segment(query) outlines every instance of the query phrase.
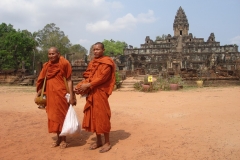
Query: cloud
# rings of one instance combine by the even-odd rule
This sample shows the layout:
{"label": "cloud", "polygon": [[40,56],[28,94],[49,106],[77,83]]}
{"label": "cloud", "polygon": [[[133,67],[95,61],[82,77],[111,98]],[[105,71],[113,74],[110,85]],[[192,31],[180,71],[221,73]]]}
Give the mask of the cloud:
{"label": "cloud", "polygon": [[10,23],[17,26],[21,29],[25,27],[31,28],[32,27],[40,29],[39,26],[43,27],[47,24],[51,23],[55,23],[59,26],[80,25],[84,27],[87,23],[91,20],[95,21],[104,17],[106,18],[111,12],[113,10],[122,8],[122,4],[116,1],[110,2],[103,0],[43,0],[20,0],[22,1],[16,0],[9,0],[5,1],[0,1],[0,17],[1,21],[6,23]]}
{"label": "cloud", "polygon": [[85,43],[89,43],[90,41],[86,39],[79,39],[78,41],[80,44]]}
{"label": "cloud", "polygon": [[[71,43],[76,43],[85,44],[85,46],[90,46],[93,42],[90,41],[96,41],[96,36],[88,33],[85,28],[86,24],[93,22],[97,22],[99,20],[104,19],[108,20],[109,16],[116,14],[124,8],[120,0],[72,0],[20,0],[2,0],[0,3],[0,17],[1,23],[12,24],[15,29],[25,30],[25,29],[31,32],[35,32],[44,28],[48,24],[53,23],[71,39]],[[98,37],[97,41],[101,41],[100,37]]]}
{"label": "cloud", "polygon": [[151,10],[149,10],[148,13],[142,13],[138,15],[138,18],[137,18],[139,22],[144,23],[151,23],[157,20],[156,19],[154,16],[154,12]]}
{"label": "cloud", "polygon": [[240,36],[237,36],[235,37],[230,40],[232,42],[229,44],[238,44],[236,45],[240,46]]}
{"label": "cloud", "polygon": [[142,13],[138,15],[135,17],[130,13],[126,14],[124,17],[118,18],[112,23],[111,23],[107,20],[98,21],[94,23],[88,23],[86,26],[86,30],[92,32],[101,32],[103,31],[114,32],[126,29],[131,29],[137,25],[139,23],[152,23],[157,20],[156,19],[154,16],[154,12],[151,10],[149,10],[148,13]]}

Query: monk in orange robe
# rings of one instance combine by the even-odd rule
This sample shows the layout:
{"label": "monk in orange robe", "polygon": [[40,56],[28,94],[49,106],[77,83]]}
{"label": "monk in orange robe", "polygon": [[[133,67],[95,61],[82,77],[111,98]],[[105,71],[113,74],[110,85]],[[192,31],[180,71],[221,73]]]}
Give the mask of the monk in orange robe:
{"label": "monk in orange robe", "polygon": [[[104,50],[104,45],[98,41],[93,47],[94,54],[94,58],[89,64],[87,69],[83,75],[85,79],[78,84],[74,89],[75,94],[87,95],[86,99],[86,103],[83,112],[84,112],[84,116],[82,124],[82,128],[90,132],[95,132],[96,134],[97,141],[90,146],[90,150],[96,149],[102,146],[99,153],[104,153],[111,149],[111,147],[109,139],[109,135],[111,127],[110,119],[111,117],[111,112],[109,104],[108,99],[112,92],[115,84],[115,64],[113,60],[109,57],[103,56]],[[105,142],[103,146],[101,139],[101,134],[104,134]]]}
{"label": "monk in orange robe", "polygon": [[[66,142],[66,136],[59,136],[62,130],[63,123],[70,104],[75,105],[74,97],[73,88],[71,77],[72,69],[70,64],[68,60],[61,56],[57,48],[55,47],[51,47],[48,51],[48,55],[49,61],[45,63],[44,64],[42,69],[39,75],[36,85],[37,90],[37,94],[36,97],[40,95],[45,77],[46,77],[46,82],[45,91],[47,98],[47,102],[46,111],[48,119],[48,129],[49,133],[56,133],[58,138],[57,141],[52,144],[52,147],[60,146],[60,148],[66,148],[68,144]],[[65,96],[67,92],[67,84],[70,94],[70,99],[68,104],[66,97],[65,99]],[[66,79],[66,85],[64,81],[64,80],[64,76]]]}

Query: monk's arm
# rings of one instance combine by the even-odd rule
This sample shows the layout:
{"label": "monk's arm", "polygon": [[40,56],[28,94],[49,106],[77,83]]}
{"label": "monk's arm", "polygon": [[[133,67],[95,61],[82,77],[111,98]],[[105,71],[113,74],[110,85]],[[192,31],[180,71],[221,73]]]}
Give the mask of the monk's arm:
{"label": "monk's arm", "polygon": [[74,100],[74,96],[73,87],[73,83],[71,79],[71,78],[70,76],[67,80],[67,84],[69,89],[70,97],[70,102],[69,103],[73,105],[75,105],[74,102],[75,104]]}
{"label": "monk's arm", "polygon": [[43,67],[38,77],[36,84],[36,90],[37,92],[42,89],[43,84],[45,76],[46,76],[47,63],[46,62],[43,66]]}
{"label": "monk's arm", "polygon": [[36,90],[37,92],[42,89],[43,84],[44,80],[45,77],[43,75],[42,70],[39,75],[38,79],[36,83]]}
{"label": "monk's arm", "polygon": [[93,79],[92,80],[90,83],[81,84],[80,88],[77,90],[81,91],[79,92],[84,91],[89,88],[93,89],[94,88],[104,83],[108,80],[109,80],[109,78],[111,75],[111,68],[110,66],[106,64],[102,64],[103,66],[101,68],[100,75],[99,73],[98,77],[96,77]]}
{"label": "monk's arm", "polygon": [[44,70],[44,68],[43,68],[40,73],[37,80],[36,85],[36,92],[37,92],[35,96],[34,100],[36,103],[36,98],[39,97],[42,91],[42,87],[44,82],[45,75]]}
{"label": "monk's arm", "polygon": [[101,72],[98,77],[94,78],[90,83],[90,88],[93,88],[100,85],[104,83],[108,80],[109,80],[109,76],[110,77],[112,72],[111,71],[111,67],[109,65],[103,64],[103,66]]}

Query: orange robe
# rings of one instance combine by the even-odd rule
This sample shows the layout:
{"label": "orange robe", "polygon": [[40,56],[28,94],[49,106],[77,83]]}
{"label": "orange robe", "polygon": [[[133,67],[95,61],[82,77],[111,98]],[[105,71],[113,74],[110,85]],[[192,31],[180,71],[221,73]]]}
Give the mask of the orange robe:
{"label": "orange robe", "polygon": [[92,132],[96,132],[97,134],[108,133],[110,132],[111,126],[110,120],[111,116],[111,112],[108,100],[108,98],[111,94],[113,90],[115,83],[115,65],[113,61],[110,57],[106,57],[104,56],[97,59],[93,59],[89,64],[87,70],[83,73],[86,82],[87,80],[91,85],[89,93],[88,91],[88,95],[86,98],[86,103],[84,109],[84,116],[82,124],[82,128],[88,131]]}
{"label": "orange robe", "polygon": [[66,86],[63,79],[63,75],[67,79],[71,76],[72,70],[70,63],[64,58],[61,56],[58,63],[54,64],[53,65],[50,61],[45,63],[43,66],[43,68],[40,73],[36,84],[37,88],[37,91],[41,89],[42,87],[45,76],[47,77],[46,84],[45,92],[47,97],[47,105],[46,110],[48,118],[48,129],[49,133],[57,133],[61,132],[64,120],[69,107],[69,105],[65,97],[66,93],[67,93]]}

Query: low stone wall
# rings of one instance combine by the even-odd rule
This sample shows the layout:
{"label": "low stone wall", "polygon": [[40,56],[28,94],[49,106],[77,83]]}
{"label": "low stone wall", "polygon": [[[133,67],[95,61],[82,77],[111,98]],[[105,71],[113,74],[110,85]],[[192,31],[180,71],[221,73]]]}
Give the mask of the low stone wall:
{"label": "low stone wall", "polygon": [[[214,87],[229,86],[233,86],[240,85],[240,80],[204,80],[203,82],[203,86],[206,87]],[[184,85],[187,86],[196,86],[196,81],[194,80],[186,80],[185,82],[184,80]]]}
{"label": "low stone wall", "polygon": [[34,85],[36,77],[36,76],[31,75],[31,76],[22,77],[10,75],[0,75],[0,84],[9,85]]}
{"label": "low stone wall", "polygon": [[6,75],[0,75],[0,83],[3,84],[16,84],[19,80],[20,78],[18,76]]}

